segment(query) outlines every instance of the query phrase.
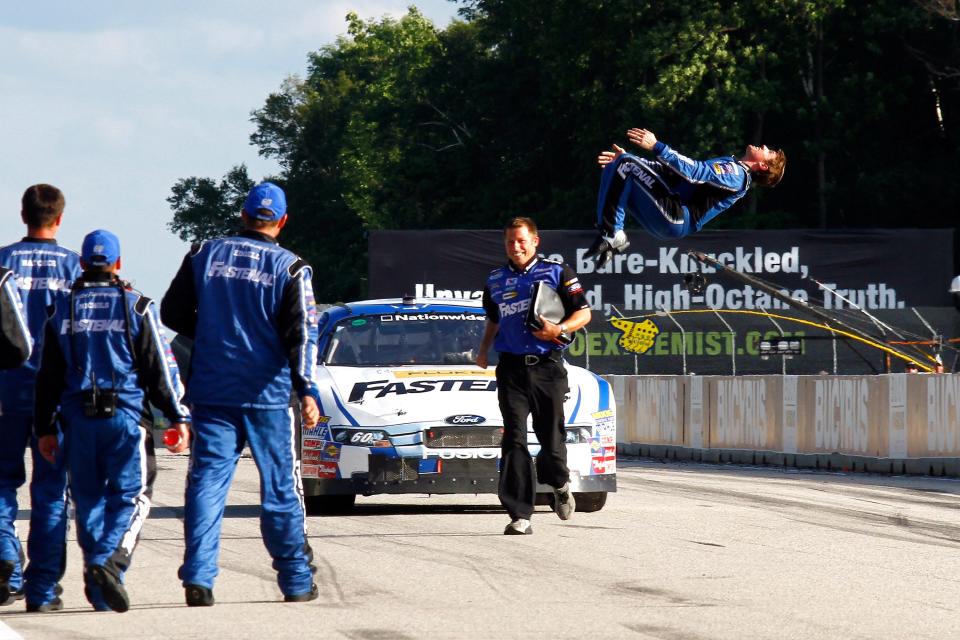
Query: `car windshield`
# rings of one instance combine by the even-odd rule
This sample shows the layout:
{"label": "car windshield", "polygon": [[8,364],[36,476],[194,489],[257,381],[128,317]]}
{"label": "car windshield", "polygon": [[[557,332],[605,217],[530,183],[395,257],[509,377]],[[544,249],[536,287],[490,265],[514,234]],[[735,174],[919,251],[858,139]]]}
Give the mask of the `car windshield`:
{"label": "car windshield", "polygon": [[356,366],[385,365],[461,365],[474,363],[485,326],[485,316],[480,311],[436,312],[413,311],[408,313],[391,313],[348,317],[335,324],[323,360],[328,365],[351,365]]}

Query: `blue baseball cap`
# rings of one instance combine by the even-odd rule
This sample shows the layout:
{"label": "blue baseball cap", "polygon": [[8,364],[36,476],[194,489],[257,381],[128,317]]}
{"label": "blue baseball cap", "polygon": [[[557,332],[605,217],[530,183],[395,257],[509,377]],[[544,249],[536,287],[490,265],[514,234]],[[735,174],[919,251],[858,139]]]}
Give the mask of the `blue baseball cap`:
{"label": "blue baseball cap", "polygon": [[270,182],[264,182],[253,187],[246,198],[243,209],[249,217],[261,220],[279,220],[286,214],[286,200],[284,191],[280,187]]}
{"label": "blue baseball cap", "polygon": [[85,236],[82,245],[81,258],[86,265],[97,266],[109,266],[115,264],[120,257],[120,244],[117,236],[108,231],[102,229],[91,232]]}

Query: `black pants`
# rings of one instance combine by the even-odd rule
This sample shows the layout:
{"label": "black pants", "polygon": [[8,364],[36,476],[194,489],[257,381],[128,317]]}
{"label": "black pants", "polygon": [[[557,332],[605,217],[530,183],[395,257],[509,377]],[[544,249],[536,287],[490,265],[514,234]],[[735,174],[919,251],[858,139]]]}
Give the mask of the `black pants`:
{"label": "black pants", "polygon": [[[512,519],[529,519],[533,513],[536,481],[559,488],[569,480],[566,455],[563,402],[568,389],[567,374],[562,362],[542,358],[537,364],[526,365],[523,356],[501,355],[496,371],[499,404],[504,423],[499,494],[500,500]],[[527,417],[532,414],[532,427],[542,448],[536,458],[536,477],[527,445]]]}

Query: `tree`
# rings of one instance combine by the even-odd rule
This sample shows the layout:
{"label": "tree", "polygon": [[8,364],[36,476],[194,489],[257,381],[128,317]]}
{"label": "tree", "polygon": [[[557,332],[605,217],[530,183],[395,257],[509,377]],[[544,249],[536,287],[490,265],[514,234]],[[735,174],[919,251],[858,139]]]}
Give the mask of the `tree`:
{"label": "tree", "polygon": [[209,178],[192,177],[180,180],[172,187],[173,194],[167,200],[174,212],[173,221],[167,226],[184,241],[195,242],[235,232],[239,227],[239,214],[246,196],[255,183],[248,177],[246,168],[243,164],[234,167],[218,184]]}
{"label": "tree", "polygon": [[[440,31],[413,8],[401,19],[366,20],[349,13],[346,35],[311,54],[305,78],[288,78],[254,115],[254,144],[279,163],[292,214],[283,241],[315,265],[317,298],[328,301],[363,296],[366,270],[366,232],[377,229],[490,228],[517,214],[533,215],[542,228],[590,228],[599,178],[595,155],[633,126],[646,126],[680,151],[695,157],[741,153],[745,142],[784,147],[789,158],[786,179],[776,190],[756,190],[745,204],[718,218],[712,227],[954,226],[960,202],[960,187],[953,181],[959,144],[952,124],[958,114],[957,22],[950,14],[895,0],[766,0],[659,2],[652,0],[559,0],[546,4],[496,0],[464,1],[460,20]],[[189,239],[209,237],[225,230],[249,181],[238,166],[219,182],[191,177],[174,185],[172,229]],[[939,0],[916,0],[942,9],[956,6]]]}

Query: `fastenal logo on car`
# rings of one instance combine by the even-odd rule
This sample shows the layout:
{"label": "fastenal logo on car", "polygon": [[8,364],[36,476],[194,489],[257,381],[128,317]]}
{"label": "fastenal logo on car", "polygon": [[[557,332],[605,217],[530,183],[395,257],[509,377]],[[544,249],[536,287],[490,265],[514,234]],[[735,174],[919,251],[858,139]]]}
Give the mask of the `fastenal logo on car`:
{"label": "fastenal logo on car", "polygon": [[446,417],[444,421],[449,424],[459,425],[480,424],[484,423],[486,419],[482,416],[469,414],[460,414]]}

